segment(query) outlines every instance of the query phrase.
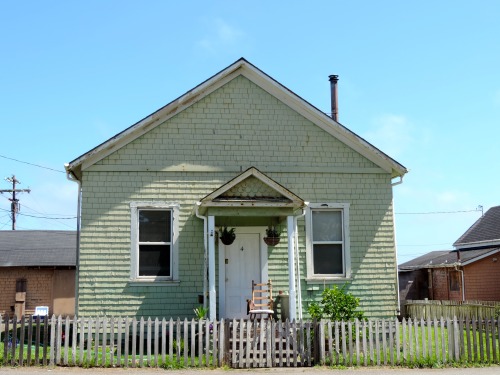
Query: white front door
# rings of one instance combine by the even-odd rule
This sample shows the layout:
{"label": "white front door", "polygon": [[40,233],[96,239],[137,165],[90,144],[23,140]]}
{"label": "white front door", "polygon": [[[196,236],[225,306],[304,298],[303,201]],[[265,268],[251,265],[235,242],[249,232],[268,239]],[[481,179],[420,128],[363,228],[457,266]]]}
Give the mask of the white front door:
{"label": "white front door", "polygon": [[251,299],[251,291],[252,279],[256,282],[261,282],[262,278],[267,276],[267,251],[263,250],[263,238],[260,227],[253,229],[241,227],[236,229],[236,238],[233,244],[226,246],[219,242],[219,248],[224,256],[222,260],[224,265],[222,272],[225,279],[224,285],[225,293],[225,299],[222,304],[223,317],[232,319],[247,318],[247,299]]}

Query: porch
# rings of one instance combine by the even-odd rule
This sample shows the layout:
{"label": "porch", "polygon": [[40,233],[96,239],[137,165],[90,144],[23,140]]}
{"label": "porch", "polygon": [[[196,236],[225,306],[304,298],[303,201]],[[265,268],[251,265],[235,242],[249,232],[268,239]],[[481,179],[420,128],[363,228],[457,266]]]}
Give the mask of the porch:
{"label": "porch", "polygon": [[[208,308],[210,320],[221,319],[241,319],[247,317],[246,301],[250,296],[252,281],[265,282],[269,279],[268,264],[268,246],[264,241],[267,226],[280,226],[286,234],[287,258],[287,269],[281,270],[288,275],[289,319],[300,319],[302,315],[300,288],[300,268],[298,262],[298,242],[297,219],[305,214],[306,203],[296,195],[255,168],[250,168],[197,202],[196,207],[196,216],[203,220],[205,257],[204,294],[208,299],[204,298],[204,307]],[[236,228],[236,243],[224,245],[218,238],[218,230],[222,227]]]}

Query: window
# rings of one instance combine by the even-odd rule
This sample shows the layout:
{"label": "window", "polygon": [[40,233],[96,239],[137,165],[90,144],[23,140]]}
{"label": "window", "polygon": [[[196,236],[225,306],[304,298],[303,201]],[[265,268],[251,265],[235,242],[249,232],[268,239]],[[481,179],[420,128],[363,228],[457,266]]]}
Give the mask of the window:
{"label": "window", "polygon": [[460,291],[460,276],[458,271],[450,271],[449,275],[450,287],[450,291],[452,291],[457,292],[455,291]]}
{"label": "window", "polygon": [[324,203],[320,204],[310,204],[306,221],[308,276],[309,279],[322,279],[346,278],[350,277],[350,260],[349,237],[349,205],[336,203]]}
{"label": "window", "polygon": [[141,281],[160,281],[177,280],[177,262],[178,256],[177,252],[176,239],[178,216],[178,205],[151,203],[131,203],[132,215],[131,242],[132,246],[131,255],[131,279]]}
{"label": "window", "polygon": [[16,280],[16,293],[22,292],[26,292],[27,290],[27,280],[25,279],[20,279]]}

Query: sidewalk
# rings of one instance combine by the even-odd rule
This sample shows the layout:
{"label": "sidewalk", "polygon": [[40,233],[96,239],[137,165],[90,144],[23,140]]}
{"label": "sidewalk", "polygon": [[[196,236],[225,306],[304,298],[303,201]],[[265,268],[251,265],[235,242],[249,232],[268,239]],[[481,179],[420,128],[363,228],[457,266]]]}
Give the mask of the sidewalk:
{"label": "sidewalk", "polygon": [[49,368],[38,368],[30,367],[16,368],[0,367],[0,375],[48,374],[59,375],[89,375],[98,374],[115,375],[119,374],[142,375],[156,375],[160,374],[173,375],[237,375],[260,374],[265,375],[271,373],[275,373],[297,375],[382,375],[386,374],[393,375],[464,375],[472,374],[477,375],[496,375],[500,374],[500,365],[481,368],[476,367],[470,368],[421,369],[394,368],[386,367],[375,367],[343,369],[332,369],[323,367],[301,368],[275,368],[253,369],[200,369],[168,370],[153,368],[154,369],[110,368],[92,368],[88,369],[80,368],[67,368],[63,367]]}

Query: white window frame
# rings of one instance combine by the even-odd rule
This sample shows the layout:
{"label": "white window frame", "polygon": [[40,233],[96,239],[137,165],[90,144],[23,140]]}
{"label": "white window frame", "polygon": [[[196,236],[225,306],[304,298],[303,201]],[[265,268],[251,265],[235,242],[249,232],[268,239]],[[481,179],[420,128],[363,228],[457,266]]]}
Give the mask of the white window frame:
{"label": "white window frame", "polygon": [[[164,202],[130,202],[131,216],[131,266],[130,277],[131,281],[150,282],[157,282],[162,281],[166,282],[179,280],[178,267],[178,261],[179,257],[178,248],[179,218],[179,211],[180,207],[178,203]],[[171,276],[139,276],[139,210],[167,210],[171,211],[171,253]]]}
{"label": "white window frame", "polygon": [[[333,281],[338,280],[345,280],[351,278],[351,267],[350,244],[349,213],[350,203],[310,203],[307,208],[305,221],[306,227],[306,252],[307,274],[307,281],[320,281],[329,280]],[[312,216],[313,211],[317,211],[319,210],[340,211],[343,225],[342,230],[343,270],[343,274],[314,274],[313,243],[312,235],[313,231]]]}

